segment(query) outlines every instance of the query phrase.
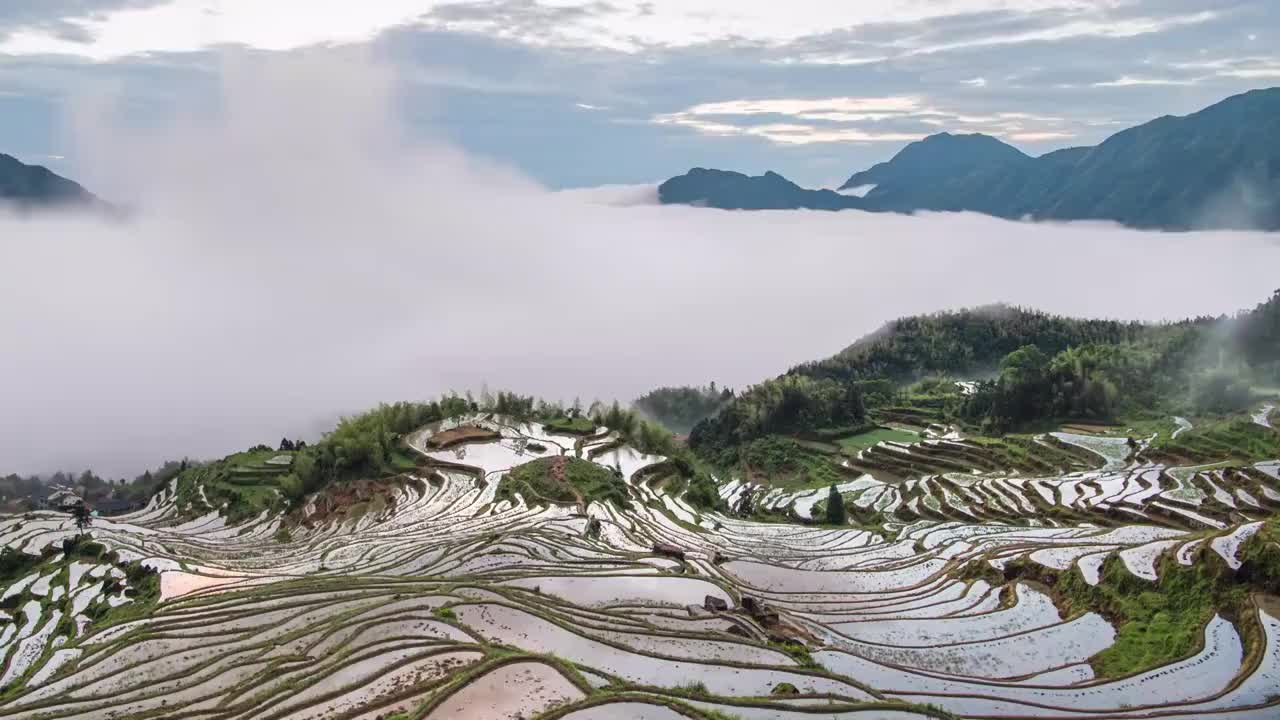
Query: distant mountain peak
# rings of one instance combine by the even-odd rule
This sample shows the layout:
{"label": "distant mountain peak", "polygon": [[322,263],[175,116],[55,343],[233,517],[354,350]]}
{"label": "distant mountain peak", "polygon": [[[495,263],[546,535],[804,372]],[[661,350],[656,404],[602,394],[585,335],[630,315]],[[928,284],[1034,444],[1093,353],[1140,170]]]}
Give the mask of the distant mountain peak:
{"label": "distant mountain peak", "polygon": [[880,163],[867,170],[852,175],[839,189],[844,189],[869,185],[891,187],[896,183],[930,182],[966,174],[989,167],[1023,162],[1031,159],[1020,150],[992,136],[978,133],[964,134],[940,132],[906,145],[888,162]]}
{"label": "distant mountain peak", "polygon": [[103,204],[100,200],[77,183],[56,174],[44,166],[26,164],[12,156],[0,152],[0,203],[12,203],[22,208]]}
{"label": "distant mountain peak", "polygon": [[1001,217],[1066,220],[1087,219],[1109,220],[1136,227],[1169,229],[1216,228],[1280,230],[1280,87],[1240,93],[1186,116],[1165,116],[1116,133],[1097,146],[1064,148],[1035,158],[995,137],[979,133],[938,132],[906,145],[887,161],[853,174],[839,189],[844,195],[802,188],[771,171],[754,178],[738,173],[681,176],[665,183],[659,193],[663,203],[690,202],[715,207],[749,209],[810,208],[905,212],[923,210],[979,212]]}
{"label": "distant mountain peak", "polygon": [[861,202],[860,198],[841,195],[830,190],[813,190],[803,188],[776,172],[770,170],[759,176],[749,176],[739,172],[693,168],[685,174],[672,178],[661,184],[658,189],[660,202],[667,204],[684,204],[725,209],[804,209],[835,210],[858,207]]}

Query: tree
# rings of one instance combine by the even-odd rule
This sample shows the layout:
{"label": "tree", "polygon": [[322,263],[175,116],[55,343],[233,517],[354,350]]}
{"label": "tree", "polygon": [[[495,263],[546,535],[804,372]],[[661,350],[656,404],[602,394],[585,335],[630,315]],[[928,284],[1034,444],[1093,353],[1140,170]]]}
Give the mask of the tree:
{"label": "tree", "polygon": [[828,524],[844,526],[847,522],[847,514],[843,498],[841,494],[833,482],[829,489],[826,511],[826,518]]}
{"label": "tree", "polygon": [[293,451],[295,448],[295,444],[286,437],[281,439],[279,446],[279,451]]}
{"label": "tree", "polygon": [[71,513],[79,534],[83,536],[88,527],[92,524],[93,518],[89,509],[82,500],[76,504],[72,509]]}
{"label": "tree", "polygon": [[1214,372],[1203,379],[1195,389],[1194,399],[1197,409],[1205,412],[1220,413],[1227,413],[1247,408],[1254,400],[1252,390],[1247,383],[1227,372]]}

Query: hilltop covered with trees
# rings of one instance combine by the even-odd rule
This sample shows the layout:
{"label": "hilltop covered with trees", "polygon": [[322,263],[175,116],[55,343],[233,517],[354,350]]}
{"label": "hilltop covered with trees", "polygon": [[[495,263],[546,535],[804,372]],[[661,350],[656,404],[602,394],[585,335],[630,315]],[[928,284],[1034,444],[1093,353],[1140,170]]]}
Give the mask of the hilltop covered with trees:
{"label": "hilltop covered with trees", "polygon": [[157,491],[193,463],[186,459],[166,462],[154,470],[149,470],[132,478],[106,478],[91,470],[75,472],[59,471],[50,474],[22,476],[15,474],[0,476],[0,503],[11,512],[32,509],[55,488],[68,488],[94,508],[108,503],[129,507],[143,505]]}
{"label": "hilltop covered with trees", "polygon": [[719,388],[714,381],[704,387],[663,387],[650,391],[633,402],[633,406],[642,413],[675,433],[686,434],[700,421],[714,415],[735,396],[730,388]]}
{"label": "hilltop covered with trees", "polygon": [[[414,469],[420,460],[404,446],[403,436],[427,424],[479,411],[544,424],[563,432],[589,433],[599,426],[608,427],[636,449],[669,457],[670,482],[682,485],[687,498],[700,507],[720,506],[711,470],[742,465],[823,485],[835,480],[830,463],[811,463],[811,451],[852,455],[882,439],[907,441],[922,424],[949,423],[986,436],[1040,429],[1069,421],[1112,422],[1175,414],[1224,415],[1240,411],[1280,388],[1280,294],[1232,317],[1205,317],[1161,324],[1074,319],[1018,308],[995,306],[898,319],[826,360],[808,363],[737,393],[716,386],[658,389],[637,400],[635,409],[597,403],[586,409],[507,392],[447,395],[433,401],[391,403],[340,421],[335,429],[313,444],[285,439],[277,447],[261,445],[214,462],[172,461],[130,480],[109,481],[89,472],[32,478],[0,477],[0,494],[13,503],[53,482],[77,489],[86,500],[124,500],[141,504],[176,478],[190,477],[205,485],[211,501],[248,513],[271,507],[293,507],[304,498],[335,483],[399,474]],[[687,446],[671,433],[692,424]],[[191,512],[208,509],[188,496]]]}
{"label": "hilltop covered with trees", "polygon": [[[927,395],[928,415],[939,421],[955,422],[983,432],[1001,433],[1069,420],[1107,422],[1127,417],[1166,412],[1225,413],[1241,410],[1256,400],[1255,387],[1280,385],[1280,291],[1268,301],[1232,317],[1204,317],[1164,324],[1076,319],[1013,307],[995,306],[903,318],[890,323],[828,359],[804,364],[737,394],[715,417],[700,422],[690,433],[690,445],[703,457],[720,464],[734,464],[748,444],[764,436],[822,432],[863,424],[881,414],[900,416],[902,408]],[[962,393],[953,380],[972,381],[971,392]]]}

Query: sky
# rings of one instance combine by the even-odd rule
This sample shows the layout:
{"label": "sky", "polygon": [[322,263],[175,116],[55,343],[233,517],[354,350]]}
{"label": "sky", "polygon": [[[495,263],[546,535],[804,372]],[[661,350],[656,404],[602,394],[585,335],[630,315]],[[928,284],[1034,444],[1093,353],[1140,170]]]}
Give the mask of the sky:
{"label": "sky", "polygon": [[402,110],[403,68],[365,47],[347,46],[275,54],[224,52],[211,69],[207,100],[140,123],[131,92],[76,99],[67,137],[95,184],[130,198],[134,212],[126,219],[74,214],[0,215],[0,474],[92,468],[111,477],[130,476],[171,457],[211,458],[286,436],[315,438],[339,417],[385,401],[429,399],[449,390],[508,389],[567,402],[634,398],[657,386],[707,383],[740,388],[838,350],[897,316],[1003,301],[1071,315],[1159,320],[1237,311],[1270,298],[1280,260],[1280,235],[1242,232],[1155,233],[1096,223],[1037,224],[966,214],[779,211],[752,213],[657,205],[652,185],[553,191],[529,172],[422,131]]}
{"label": "sky", "polygon": [[[807,186],[836,186],[854,172],[888,158],[908,142],[941,131],[991,133],[1031,154],[1101,141],[1113,132],[1164,114],[1186,114],[1247,89],[1280,85],[1280,4],[1272,0],[788,0],[169,0],[4,0],[0,5],[0,150],[80,179],[98,169],[74,146],[76,106],[109,94],[125,128],[156,126],[195,107],[217,113],[222,59],[230,48],[240,54],[290,58],[323,49],[352,49],[394,68],[401,79],[394,110],[407,133],[419,140],[446,143],[512,168],[549,189],[657,182],[696,166],[781,173]],[[113,181],[109,176],[90,188],[113,198]],[[339,98],[321,112],[346,112]]]}

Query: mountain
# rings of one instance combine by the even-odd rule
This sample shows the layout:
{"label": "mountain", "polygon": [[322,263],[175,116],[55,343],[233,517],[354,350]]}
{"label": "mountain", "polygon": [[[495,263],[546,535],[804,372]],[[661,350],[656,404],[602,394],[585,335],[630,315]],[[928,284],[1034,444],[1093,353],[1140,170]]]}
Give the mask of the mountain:
{"label": "mountain", "polygon": [[694,168],[684,175],[669,179],[659,186],[659,199],[664,204],[682,204],[727,209],[803,209],[836,210],[862,206],[859,198],[847,196],[828,190],[805,189],[771,171],[761,176],[749,176],[737,172],[698,168]]}
{"label": "mountain", "polygon": [[[876,428],[882,440],[856,452],[831,442],[774,440],[804,463],[805,474],[782,475],[768,456],[720,483],[694,459],[651,454],[611,427],[566,437],[531,413],[512,416],[463,406],[396,437],[377,417],[365,445],[329,443],[300,451],[259,448],[184,469],[136,512],[105,518],[81,503],[70,514],[46,509],[0,515],[6,543],[0,567],[9,661],[3,678],[9,715],[95,718],[411,718],[589,720],[775,718],[941,719],[972,715],[1062,718],[1085,706],[1101,717],[1275,718],[1280,542],[1273,464],[1252,465],[1219,446],[1211,468],[1179,467],[1156,446],[1175,424],[1152,425],[1151,440],[1064,432],[1033,438],[928,437],[903,429]],[[331,482],[288,504],[280,496],[305,464],[395,450],[398,466]],[[1280,434],[1249,422],[1229,436],[1274,451]],[[1213,448],[1222,433],[1199,425],[1183,434]],[[1251,714],[1187,710],[1233,706],[1250,703]]]}
{"label": "mountain", "polygon": [[11,156],[0,153],[0,202],[16,204],[20,207],[41,207],[68,205],[94,205],[102,202],[77,183],[56,174],[42,166],[25,164]]}
{"label": "mountain", "polygon": [[739,462],[759,442],[775,434],[821,440],[828,430],[850,432],[871,422],[973,427],[992,434],[1029,431],[1060,423],[1115,424],[1142,417],[1205,416],[1245,412],[1280,387],[1280,294],[1279,290],[1270,300],[1230,318],[1205,317],[1160,324],[1062,317],[1025,309],[998,305],[900,318],[829,358],[800,365],[739,392],[690,430],[689,445],[703,456],[721,464]]}
{"label": "mountain", "polygon": [[1240,94],[1187,117],[1165,117],[1118,133],[1077,159],[1058,187],[1039,204],[1038,217],[1058,219],[1085,217],[1105,218],[1140,227],[1252,227],[1280,230],[1280,87]]}
{"label": "mountain", "polygon": [[[863,189],[862,198],[831,203],[842,208],[902,212],[925,210],[981,212],[1001,217],[1049,220],[1109,219],[1133,227],[1178,230],[1221,228],[1280,230],[1280,87],[1239,94],[1186,117],[1167,116],[1115,134],[1097,146],[1067,148],[1033,158],[991,136],[941,133],[907,145],[890,160],[850,176],[840,190]],[[780,177],[751,185],[750,195],[741,191],[750,177],[736,183],[698,183],[700,205],[753,209],[814,207],[814,195]],[[680,193],[660,194],[664,203],[687,202]],[[691,174],[667,182],[690,180]]]}
{"label": "mountain", "polygon": [[856,173],[841,186],[841,190],[870,185],[887,188],[908,186],[923,183],[960,179],[984,171],[1008,169],[1032,161],[1030,157],[1015,148],[987,135],[977,134],[955,135],[943,132],[908,145],[889,161],[877,164],[868,170]]}
{"label": "mountain", "polygon": [[[1001,306],[896,320],[837,356],[852,382],[793,373],[736,394],[705,388],[668,388],[648,395],[648,406],[676,419],[718,408],[693,428],[688,445],[616,403],[586,411],[504,391],[389,404],[349,417],[309,445],[285,439],[212,460],[171,462],[134,480],[133,506],[95,498],[124,488],[87,473],[1,480],[32,500],[0,504],[0,581],[7,666],[0,679],[9,716],[129,718],[536,718],[566,720],[846,717],[949,718],[992,707],[987,716],[1063,718],[1084,706],[1100,717],[1229,717],[1213,709],[1248,705],[1246,718],[1278,717],[1274,670],[1280,661],[1280,431],[1268,397],[1221,412],[1151,407],[1104,424],[1058,411],[1094,411],[1129,396],[1200,329],[1217,323],[1250,333],[1272,359],[1280,352],[1280,296],[1234,317],[1155,326],[1065,318]],[[1003,354],[996,381],[935,377],[895,390],[894,377],[985,365]],[[1023,410],[1039,413],[1034,431],[1003,434],[985,416]],[[798,712],[796,702],[820,696],[822,714]],[[1223,334],[1202,334],[1217,350]]]}

